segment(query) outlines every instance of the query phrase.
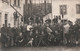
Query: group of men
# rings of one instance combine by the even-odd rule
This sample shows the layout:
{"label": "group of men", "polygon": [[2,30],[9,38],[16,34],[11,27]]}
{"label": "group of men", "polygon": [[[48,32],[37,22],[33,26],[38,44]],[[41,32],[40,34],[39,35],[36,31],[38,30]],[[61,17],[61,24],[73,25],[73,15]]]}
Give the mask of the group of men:
{"label": "group of men", "polygon": [[9,46],[12,46],[13,44],[12,45],[13,40],[13,36],[14,34],[12,32],[12,28],[10,27],[10,23],[7,28],[3,23],[3,27],[1,29],[1,38],[2,46],[7,46],[5,47]]}
{"label": "group of men", "polygon": [[72,25],[74,24],[70,21],[68,20],[62,21],[64,20],[60,20],[56,22],[54,18],[53,22],[50,22],[48,19],[44,24],[40,22],[38,23],[34,23],[33,25],[30,21],[29,23],[26,27],[22,26],[19,28],[15,28],[17,27],[11,28],[9,23],[8,27],[5,27],[4,23],[3,26],[1,29],[1,38],[2,46],[10,47],[13,46],[40,46],[49,45],[53,45],[57,44],[55,45],[66,44],[78,44],[79,43],[79,39],[80,35],[79,36],[80,30],[80,25],[79,25],[75,23],[75,25]]}

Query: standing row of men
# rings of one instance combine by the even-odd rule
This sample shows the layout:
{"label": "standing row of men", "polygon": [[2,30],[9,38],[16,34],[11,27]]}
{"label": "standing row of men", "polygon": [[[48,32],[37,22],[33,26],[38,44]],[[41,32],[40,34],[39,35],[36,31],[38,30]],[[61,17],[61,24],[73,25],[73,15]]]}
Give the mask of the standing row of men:
{"label": "standing row of men", "polygon": [[12,46],[13,44],[12,45],[13,39],[13,35],[12,30],[9,23],[8,27],[5,27],[4,23],[3,26],[1,29],[1,38],[2,46]]}

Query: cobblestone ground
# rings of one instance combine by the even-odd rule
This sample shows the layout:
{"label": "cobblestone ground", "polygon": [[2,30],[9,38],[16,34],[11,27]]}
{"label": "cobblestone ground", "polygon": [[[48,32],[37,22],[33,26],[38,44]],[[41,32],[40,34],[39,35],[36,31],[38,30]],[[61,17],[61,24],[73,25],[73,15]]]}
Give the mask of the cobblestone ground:
{"label": "cobblestone ground", "polygon": [[0,50],[3,51],[80,51],[80,47],[75,46],[77,47],[72,47],[60,46],[56,46],[52,47],[15,47],[3,49]]}

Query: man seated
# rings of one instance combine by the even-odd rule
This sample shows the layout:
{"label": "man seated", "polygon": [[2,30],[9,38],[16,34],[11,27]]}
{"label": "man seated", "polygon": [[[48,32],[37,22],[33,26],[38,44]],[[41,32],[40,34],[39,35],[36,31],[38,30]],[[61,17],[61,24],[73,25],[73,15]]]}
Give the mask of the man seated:
{"label": "man seated", "polygon": [[33,46],[33,42],[34,38],[33,39],[34,36],[32,27],[30,30],[30,34],[28,36],[28,41],[27,45],[29,46]]}
{"label": "man seated", "polygon": [[17,35],[16,41],[16,45],[19,46],[23,46],[23,41],[24,41],[22,33],[20,33],[18,37]]}

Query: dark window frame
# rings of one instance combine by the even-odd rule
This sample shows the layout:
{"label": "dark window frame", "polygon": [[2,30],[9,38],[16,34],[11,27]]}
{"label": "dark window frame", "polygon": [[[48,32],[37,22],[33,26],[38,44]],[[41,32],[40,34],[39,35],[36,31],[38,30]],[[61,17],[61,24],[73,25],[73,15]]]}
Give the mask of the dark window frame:
{"label": "dark window frame", "polygon": [[[67,5],[60,5],[60,14],[62,14],[66,15],[67,13]],[[63,11],[64,11],[64,12],[63,13]]]}
{"label": "dark window frame", "polygon": [[8,14],[5,14],[5,25],[7,28],[8,18]]}
{"label": "dark window frame", "polygon": [[16,2],[16,0],[14,0],[14,5],[18,4]]}
{"label": "dark window frame", "polygon": [[79,14],[80,14],[80,4],[76,4],[76,13]]}
{"label": "dark window frame", "polygon": [[20,0],[18,0],[18,6],[20,6]]}

